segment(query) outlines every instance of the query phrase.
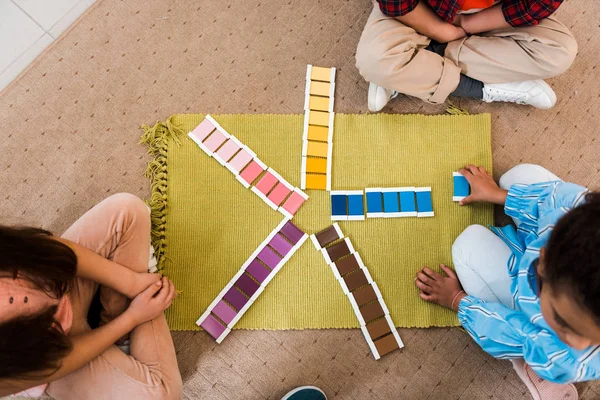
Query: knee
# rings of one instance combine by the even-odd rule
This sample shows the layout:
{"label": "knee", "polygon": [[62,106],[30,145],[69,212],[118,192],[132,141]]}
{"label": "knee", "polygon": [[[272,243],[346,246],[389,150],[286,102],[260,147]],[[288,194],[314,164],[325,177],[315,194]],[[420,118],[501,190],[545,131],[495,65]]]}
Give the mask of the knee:
{"label": "knee", "polygon": [[499,185],[502,189],[509,190],[511,186],[517,183],[528,184],[551,181],[560,180],[560,178],[542,166],[534,164],[519,164],[502,175],[499,180]]}
{"label": "knee", "polygon": [[120,210],[132,215],[137,216],[141,216],[146,217],[149,213],[149,209],[145,202],[138,197],[132,194],[128,193],[118,193],[110,196],[107,200]]}
{"label": "knee", "polygon": [[396,44],[392,46],[384,41],[365,41],[361,40],[357,48],[356,55],[356,67],[365,80],[386,87],[386,83],[393,72],[398,70],[410,62],[415,46],[411,46],[409,42],[404,43],[401,45]]}
{"label": "knee", "polygon": [[519,181],[516,177],[524,175],[522,171],[537,167],[541,168],[540,166],[532,164],[520,164],[513,167],[506,172],[500,177],[499,181],[499,185],[502,189],[509,190],[511,185]]}
{"label": "knee", "polygon": [[467,227],[457,238],[453,244],[452,249],[452,257],[454,266],[457,271],[464,268],[468,265],[469,254],[471,249],[473,248],[473,244],[477,242],[482,236],[489,232],[487,228],[481,225],[474,224]]}
{"label": "knee", "polygon": [[557,44],[559,50],[559,54],[551,59],[551,70],[548,76],[557,76],[567,71],[573,63],[578,52],[578,45],[575,38],[571,34],[565,35]]}
{"label": "knee", "polygon": [[107,198],[103,203],[105,203],[111,211],[111,214],[115,217],[120,230],[124,232],[129,230],[134,227],[143,231],[150,231],[150,213],[149,208],[143,200],[133,194],[127,193],[117,193]]}

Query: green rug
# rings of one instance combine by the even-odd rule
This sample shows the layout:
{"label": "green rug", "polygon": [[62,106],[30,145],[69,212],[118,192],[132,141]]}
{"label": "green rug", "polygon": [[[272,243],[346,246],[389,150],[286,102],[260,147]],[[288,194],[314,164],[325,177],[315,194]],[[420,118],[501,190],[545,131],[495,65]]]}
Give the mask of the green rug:
{"label": "green rug", "polygon": [[[336,114],[333,141],[333,190],[374,187],[431,186],[435,218],[401,218],[340,222],[340,226],[360,254],[383,295],[395,324],[400,327],[455,326],[458,322],[454,313],[421,301],[412,280],[422,265],[451,264],[451,244],[463,229],[472,223],[486,225],[493,222],[493,208],[489,205],[459,206],[452,201],[452,172],[469,163],[492,168],[489,115],[354,115]],[[174,281],[181,293],[166,314],[172,330],[199,330],[195,321],[251,254],[283,217],[264,203],[260,198],[240,184],[230,172],[204,153],[186,134],[201,122],[205,115],[173,115],[163,123],[144,128],[143,142],[147,143],[154,158],[147,169],[152,181],[153,242],[158,252],[160,270]],[[350,304],[320,253],[307,241],[281,270],[235,328],[256,329],[354,328],[359,326]],[[212,115],[224,128],[247,145],[269,166],[273,168],[292,184],[299,187],[303,121],[303,115]],[[294,218],[294,222],[307,233],[313,233],[331,225],[329,194],[323,191],[306,191],[311,196]]]}

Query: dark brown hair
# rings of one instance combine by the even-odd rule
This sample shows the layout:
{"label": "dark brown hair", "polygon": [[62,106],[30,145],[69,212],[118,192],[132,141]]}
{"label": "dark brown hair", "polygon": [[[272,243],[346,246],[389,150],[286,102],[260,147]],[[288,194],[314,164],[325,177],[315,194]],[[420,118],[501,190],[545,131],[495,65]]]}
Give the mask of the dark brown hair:
{"label": "dark brown hair", "polygon": [[[72,287],[77,267],[77,257],[70,247],[53,238],[50,232],[40,229],[24,227],[8,227],[0,225],[0,277],[23,278],[29,280],[48,296],[58,299],[65,295]],[[0,378],[31,379],[47,376],[60,367],[60,360],[71,351],[71,343],[54,317],[58,306],[51,306],[33,315],[21,316],[0,324]]]}
{"label": "dark brown hair", "polygon": [[600,326],[600,192],[591,192],[586,195],[584,203],[576,207],[560,218],[553,230],[548,241],[544,273],[544,279],[553,289],[574,296],[577,301],[594,316]]}

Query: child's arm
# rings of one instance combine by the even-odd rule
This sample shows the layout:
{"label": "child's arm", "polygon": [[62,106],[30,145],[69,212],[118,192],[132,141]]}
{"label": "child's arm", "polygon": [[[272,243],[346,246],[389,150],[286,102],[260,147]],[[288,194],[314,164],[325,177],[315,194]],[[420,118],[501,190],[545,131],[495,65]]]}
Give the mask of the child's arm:
{"label": "child's arm", "polygon": [[475,34],[500,29],[511,28],[511,25],[506,20],[502,10],[502,4],[501,3],[477,13],[467,15],[465,14],[460,14],[455,17],[455,24],[463,28],[467,34]]}
{"label": "child's arm", "polygon": [[402,16],[395,17],[398,21],[414,29],[419,33],[435,40],[440,43],[446,43],[466,36],[465,31],[460,27],[455,26],[442,20],[430,7],[426,2],[420,1],[412,11]]}
{"label": "child's arm", "polygon": [[539,221],[548,217],[555,221],[575,207],[585,201],[585,196],[589,191],[584,187],[571,183],[560,181],[547,182],[532,184],[515,184],[511,186],[507,196],[504,209],[506,214],[521,221],[521,228],[524,230],[535,229],[540,225]]}
{"label": "child's arm", "polygon": [[569,347],[550,331],[544,330],[530,322],[527,315],[498,303],[489,303],[470,296],[462,298],[459,306],[458,317],[461,324],[470,335],[486,352],[495,357],[504,359],[521,358],[542,378],[556,383],[564,383],[594,379],[598,379],[598,373],[581,365]]}
{"label": "child's arm", "polygon": [[132,299],[152,284],[160,280],[160,274],[140,273],[135,272],[128,268],[107,259],[87,248],[62,238],[55,238],[68,245],[73,249],[77,257],[77,276],[91,280],[100,284],[111,288],[118,292],[123,294]]}
{"label": "child's arm", "polygon": [[123,336],[140,324],[151,320],[157,317],[170,306],[173,299],[176,295],[175,287],[170,280],[164,278],[152,285],[134,299],[128,309],[115,319],[99,328],[71,337],[72,349],[68,355],[62,359],[60,367],[49,375],[42,378],[23,380],[0,380],[0,397],[57,380],[67,375],[86,364],[101,354]]}

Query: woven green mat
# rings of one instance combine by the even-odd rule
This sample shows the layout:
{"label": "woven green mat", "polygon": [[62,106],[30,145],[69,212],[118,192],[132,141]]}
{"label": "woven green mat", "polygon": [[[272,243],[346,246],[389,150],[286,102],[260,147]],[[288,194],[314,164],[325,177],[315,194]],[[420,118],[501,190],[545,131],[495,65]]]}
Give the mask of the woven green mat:
{"label": "woven green mat", "polygon": [[[340,222],[340,226],[361,256],[382,293],[395,323],[401,327],[458,326],[455,313],[421,301],[413,282],[417,270],[424,265],[451,264],[451,244],[463,229],[471,224],[489,224],[493,222],[493,208],[488,205],[461,207],[452,201],[452,172],[469,163],[492,168],[489,115],[354,115],[336,114],[333,141],[333,189],[360,189],[374,187],[431,186],[435,218],[401,218]],[[153,242],[159,254],[159,265],[182,292],[166,314],[172,330],[198,330],[195,321],[239,269],[241,265],[282,219],[282,215],[268,207],[260,198],[240,184],[230,172],[204,153],[186,134],[201,122],[204,115],[176,115],[153,127],[145,127],[144,140],[155,159],[149,164],[148,173],[152,180]],[[248,329],[354,328],[359,326],[350,304],[323,258],[308,240],[282,269],[235,327]],[[257,153],[258,157],[294,185],[299,186],[303,119],[303,115],[213,115],[221,125]],[[306,191],[311,196],[294,218],[294,223],[309,234],[331,225],[329,193],[321,191]]]}

